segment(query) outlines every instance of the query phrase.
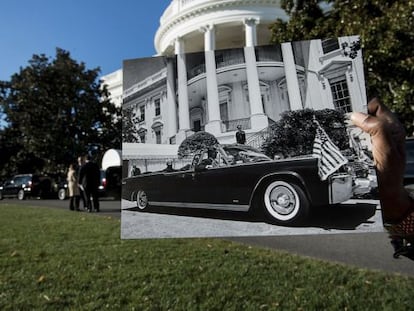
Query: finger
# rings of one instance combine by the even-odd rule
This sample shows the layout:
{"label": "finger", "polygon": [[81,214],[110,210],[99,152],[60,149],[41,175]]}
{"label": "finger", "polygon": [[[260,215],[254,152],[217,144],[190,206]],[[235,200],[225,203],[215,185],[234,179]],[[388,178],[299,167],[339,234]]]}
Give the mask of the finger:
{"label": "finger", "polygon": [[368,106],[367,111],[368,109],[368,114],[375,116],[377,116],[381,109],[382,110],[388,110],[379,100],[378,98],[373,98],[368,102]]}
{"label": "finger", "polygon": [[354,124],[355,125],[360,128],[365,132],[370,133],[368,134],[373,134],[372,132],[378,122],[376,117],[360,112],[354,112],[350,114],[350,119]]}

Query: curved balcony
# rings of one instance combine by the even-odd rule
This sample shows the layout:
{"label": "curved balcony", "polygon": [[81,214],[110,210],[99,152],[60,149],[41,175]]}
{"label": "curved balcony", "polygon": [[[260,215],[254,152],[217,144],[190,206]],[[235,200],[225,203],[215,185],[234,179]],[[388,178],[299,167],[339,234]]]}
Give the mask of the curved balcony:
{"label": "curved balcony", "polygon": [[253,19],[257,21],[257,33],[258,45],[264,45],[269,43],[270,37],[269,25],[275,22],[277,18],[287,20],[287,16],[280,6],[280,0],[173,0],[160,19],[160,26],[155,36],[154,43],[157,51],[159,55],[174,55],[174,42],[179,37],[186,42],[185,53],[192,52],[203,51],[204,43],[203,33],[199,30],[206,25],[214,25],[216,32],[216,49],[220,49],[242,47],[245,45],[244,30],[244,20]]}

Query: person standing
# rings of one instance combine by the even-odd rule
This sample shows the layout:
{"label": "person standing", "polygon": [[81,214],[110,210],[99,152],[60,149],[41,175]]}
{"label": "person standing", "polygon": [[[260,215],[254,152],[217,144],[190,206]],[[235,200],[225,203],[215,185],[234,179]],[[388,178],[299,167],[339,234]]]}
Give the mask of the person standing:
{"label": "person standing", "polygon": [[239,144],[245,144],[246,140],[246,136],[244,131],[242,130],[242,126],[240,125],[237,126],[236,138],[236,142]]}
{"label": "person standing", "polygon": [[88,157],[85,164],[81,167],[79,181],[84,191],[88,213],[92,211],[92,207],[97,213],[100,210],[98,194],[98,190],[100,182],[100,171],[99,167],[96,163],[92,161],[91,157]]}
{"label": "person standing", "polygon": [[75,165],[70,163],[67,175],[68,190],[69,200],[69,209],[79,211],[79,198],[78,200],[79,194],[79,190],[78,186],[77,173],[75,169]]}
{"label": "person standing", "polygon": [[80,201],[82,201],[82,205],[84,210],[86,210],[87,206],[87,202],[85,196],[83,188],[80,183],[80,171],[82,167],[85,163],[85,156],[79,156],[78,159],[77,175],[78,187],[79,196],[76,197],[76,203],[79,208],[80,204]]}

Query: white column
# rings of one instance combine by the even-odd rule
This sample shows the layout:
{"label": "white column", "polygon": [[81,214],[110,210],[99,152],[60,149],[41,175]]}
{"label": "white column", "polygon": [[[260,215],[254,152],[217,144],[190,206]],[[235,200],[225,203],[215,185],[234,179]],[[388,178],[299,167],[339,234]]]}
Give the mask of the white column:
{"label": "white column", "polygon": [[167,134],[168,138],[175,136],[177,132],[177,111],[175,93],[175,89],[174,85],[175,85],[174,63],[172,58],[166,58],[167,66],[167,109],[168,113],[167,117],[168,119]]}
{"label": "white column", "polygon": [[286,79],[288,94],[290,105],[291,110],[298,110],[303,109],[299,85],[294,58],[293,50],[291,44],[292,43],[282,43],[281,46]]}
{"label": "white column", "polygon": [[244,20],[245,28],[245,46],[248,47],[256,46],[257,44],[257,35],[256,26],[259,20],[251,18],[250,19],[246,19]]}
{"label": "white column", "polygon": [[179,143],[187,137],[186,132],[190,130],[189,104],[188,96],[187,81],[186,60],[186,56],[184,50],[184,43],[181,38],[177,38],[175,42],[175,52],[177,56],[177,64],[178,86],[178,102],[179,130],[176,141]]}
{"label": "white column", "polygon": [[246,64],[247,77],[249,98],[251,117],[251,128],[253,129],[260,130],[268,126],[268,120],[263,110],[263,106],[261,97],[260,86],[257,68],[255,51],[255,47],[257,44],[256,25],[259,21],[256,19],[245,19],[244,23],[245,25],[245,37],[246,45],[244,49]]}
{"label": "white column", "polygon": [[206,74],[207,90],[208,122],[205,127],[206,131],[211,133],[214,135],[221,133],[221,121],[219,101],[218,87],[216,70],[215,53],[215,39],[214,26],[208,25],[200,29],[204,34],[204,41]]}

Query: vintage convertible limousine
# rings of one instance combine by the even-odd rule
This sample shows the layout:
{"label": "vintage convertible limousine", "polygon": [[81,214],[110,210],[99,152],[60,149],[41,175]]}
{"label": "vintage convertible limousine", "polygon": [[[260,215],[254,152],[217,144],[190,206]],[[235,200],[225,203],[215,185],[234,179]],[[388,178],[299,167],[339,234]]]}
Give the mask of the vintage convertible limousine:
{"label": "vintage convertible limousine", "polygon": [[212,209],[238,211],[251,211],[261,208],[266,213],[269,222],[284,225],[290,225],[302,222],[307,216],[312,206],[318,206],[338,203],[348,200],[352,195],[352,176],[347,173],[334,173],[327,180],[323,181],[319,178],[317,160],[312,156],[279,160],[273,160],[253,148],[242,145],[221,145],[216,147],[216,155],[215,159],[208,161],[209,150],[204,150],[196,153],[191,164],[179,170],[148,173],[123,179],[122,196],[124,200],[135,201],[139,210],[144,211],[153,206]]}

